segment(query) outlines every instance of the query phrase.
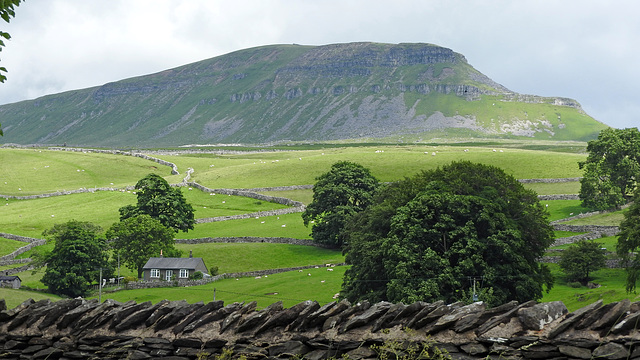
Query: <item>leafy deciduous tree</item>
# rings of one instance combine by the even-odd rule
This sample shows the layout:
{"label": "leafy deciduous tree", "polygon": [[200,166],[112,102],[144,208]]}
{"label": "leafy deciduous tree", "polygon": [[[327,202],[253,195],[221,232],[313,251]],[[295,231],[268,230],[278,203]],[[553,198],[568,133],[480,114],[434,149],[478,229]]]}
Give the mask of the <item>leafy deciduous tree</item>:
{"label": "leafy deciduous tree", "polygon": [[[9,24],[11,18],[15,17],[15,8],[20,5],[21,0],[0,0],[0,18]],[[0,53],[5,45],[4,40],[9,40],[11,37],[9,33],[0,31]],[[1,73],[6,72],[8,70],[4,67],[0,67],[0,83],[6,81],[6,76]],[[2,133],[0,130],[0,136]]]}
{"label": "leafy deciduous tree", "polygon": [[[21,0],[0,0],[0,18],[9,23],[11,18],[15,17],[15,7],[19,6]],[[0,53],[5,45],[4,40],[8,40],[11,38],[10,34],[6,32],[0,31]],[[0,66],[0,83],[3,83],[7,80],[6,75],[2,74],[7,72],[6,68]],[[0,127],[0,136],[4,136],[2,130]]]}
{"label": "leafy deciduous tree", "polygon": [[307,207],[302,217],[306,227],[312,222],[311,235],[315,242],[338,247],[343,245],[342,231],[348,218],[352,215],[365,209],[372,201],[373,195],[378,185],[378,180],[372,175],[368,169],[359,164],[346,161],[334,163],[328,172],[318,177],[313,189],[313,200]]}
{"label": "leafy deciduous tree", "polygon": [[352,301],[362,300],[403,302],[444,300],[449,301],[466,300],[474,283],[470,279],[482,277],[486,287],[483,292],[491,295],[491,299],[481,299],[494,304],[512,300],[523,301],[542,298],[543,284],[550,288],[552,281],[550,271],[536,260],[553,241],[553,233],[547,219],[547,213],[534,192],[525,188],[514,178],[495,167],[467,162],[457,162],[389,185],[378,191],[371,206],[351,218],[345,232],[347,236],[346,262],[353,265],[345,273],[341,295]]}
{"label": "leafy deciduous tree", "polygon": [[175,249],[174,230],[166,227],[157,220],[146,214],[141,214],[121,221],[112,225],[106,234],[108,239],[113,239],[111,246],[124,264],[130,269],[137,272],[138,278],[142,278],[143,267],[150,257],[158,256],[162,250],[164,255],[168,257],[180,257],[180,251]]}
{"label": "leafy deciduous tree", "polygon": [[616,250],[618,254],[623,260],[626,265],[627,274],[626,289],[629,292],[635,292],[638,278],[640,274],[640,186],[635,192],[633,202],[626,213],[624,213],[624,219],[620,225],[620,231]]}
{"label": "leafy deciduous tree", "polygon": [[586,161],[579,163],[579,167],[584,170],[584,175],[581,181],[580,197],[583,206],[600,210],[617,207],[629,201],[640,176],[640,133],[637,128],[617,129],[609,128],[601,131],[597,139],[588,142],[587,150],[589,154]]}
{"label": "leafy deciduous tree", "polygon": [[193,207],[186,200],[178,188],[171,187],[165,179],[156,174],[149,174],[137,182],[135,187],[137,196],[137,205],[128,205],[119,209],[122,220],[142,214],[146,214],[160,221],[164,226],[175,229],[177,231],[187,231],[194,228],[195,220]]}
{"label": "leafy deciduous tree", "polygon": [[50,241],[54,241],[55,245],[51,253],[44,255],[44,261],[47,266],[45,273],[41,280],[49,289],[53,293],[74,297],[87,295],[90,290],[90,284],[99,281],[100,268],[103,268],[103,277],[108,277],[112,271],[108,263],[108,256],[105,250],[106,246],[104,239],[99,236],[102,231],[100,227],[88,222],[70,221],[63,224],[56,224],[50,229],[44,231],[43,236]]}
{"label": "leafy deciduous tree", "polygon": [[601,247],[602,244],[592,241],[581,240],[564,250],[560,258],[559,265],[567,277],[567,281],[571,282],[576,281],[586,285],[590,278],[590,273],[599,269],[605,266],[606,257]]}

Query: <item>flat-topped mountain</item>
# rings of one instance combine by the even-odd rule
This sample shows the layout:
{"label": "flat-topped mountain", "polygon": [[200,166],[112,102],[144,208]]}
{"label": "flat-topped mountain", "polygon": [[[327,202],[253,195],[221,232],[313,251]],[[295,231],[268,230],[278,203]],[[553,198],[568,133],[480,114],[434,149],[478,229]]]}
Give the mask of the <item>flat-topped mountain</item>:
{"label": "flat-topped mountain", "polygon": [[516,137],[563,140],[586,140],[594,138],[606,126],[587,115],[576,100],[518,94],[493,81],[469,65],[464,56],[449,49],[430,44],[347,43],[321,46],[275,45],[246,49],[157,73],[109,83],[102,86],[45,96],[37,99],[0,106],[0,123],[4,131],[2,142],[24,144],[59,144],[120,147],[154,147],[214,143],[260,143],[280,141],[320,141],[361,138],[418,140],[439,137]]}

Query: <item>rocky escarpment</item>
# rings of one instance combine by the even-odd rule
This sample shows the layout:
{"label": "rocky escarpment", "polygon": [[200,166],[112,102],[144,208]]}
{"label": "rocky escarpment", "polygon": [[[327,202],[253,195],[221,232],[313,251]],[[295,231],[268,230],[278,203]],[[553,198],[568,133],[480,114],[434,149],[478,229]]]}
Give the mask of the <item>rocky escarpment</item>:
{"label": "rocky escarpment", "polygon": [[260,143],[278,141],[320,141],[355,138],[383,138],[409,136],[419,139],[441,136],[443,132],[489,137],[509,135],[567,140],[593,139],[604,126],[583,113],[577,101],[571,99],[518,94],[493,81],[471,66],[463,55],[446,48],[426,43],[404,44],[386,44],[362,42],[319,46],[275,45],[246,49],[154,74],[113,82],[97,87],[47,96],[34,100],[0,106],[5,141],[20,144],[59,144],[122,147],[161,147],[199,143]]}
{"label": "rocky escarpment", "polygon": [[16,308],[0,311],[0,345],[2,358],[88,358],[118,358],[141,359],[164,357],[174,359],[201,359],[225,352],[250,359],[291,358],[321,359],[346,356],[352,359],[374,359],[380,351],[402,351],[411,348],[435,347],[447,351],[452,359],[590,359],[640,359],[640,333],[638,329],[640,303],[631,303],[627,300],[605,305],[600,301],[569,314],[561,302],[543,303],[529,302],[521,304],[513,302],[489,309],[481,302],[468,305],[418,302],[410,305],[381,302],[372,305],[366,302],[353,305],[346,301],[334,302],[322,306],[316,302],[306,301],[285,309],[279,302],[262,309],[256,309],[256,302],[226,304],[220,301],[191,304],[181,301],[162,301],[157,304],[128,302],[124,304],[109,300],[99,304],[97,300],[69,299],[56,302],[28,300]]}

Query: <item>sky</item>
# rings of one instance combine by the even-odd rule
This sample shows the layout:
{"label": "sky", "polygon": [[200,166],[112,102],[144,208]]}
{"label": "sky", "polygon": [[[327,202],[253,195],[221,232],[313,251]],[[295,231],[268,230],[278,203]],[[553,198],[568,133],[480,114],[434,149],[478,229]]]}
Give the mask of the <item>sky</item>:
{"label": "sky", "polygon": [[0,53],[0,65],[8,69],[8,80],[0,85],[0,104],[11,103],[60,92],[96,86],[131,77],[149,74],[256,46],[279,44],[319,45],[366,41],[386,43],[430,43],[449,48],[464,55],[470,64],[493,80],[518,93],[572,98],[578,101],[589,115],[614,128],[640,127],[640,20],[640,1],[630,0],[283,0],[26,0],[16,10],[16,17],[8,24],[0,20],[0,30],[10,33],[12,37]]}

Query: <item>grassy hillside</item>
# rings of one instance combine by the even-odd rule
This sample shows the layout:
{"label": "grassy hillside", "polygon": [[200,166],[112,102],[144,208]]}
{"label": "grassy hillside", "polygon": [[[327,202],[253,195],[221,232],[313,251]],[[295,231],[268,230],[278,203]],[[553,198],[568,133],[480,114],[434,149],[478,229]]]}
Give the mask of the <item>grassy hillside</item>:
{"label": "grassy hillside", "polygon": [[584,113],[576,100],[517,94],[496,83],[471,66],[462,54],[431,44],[401,44],[351,43],[320,46],[272,45],[247,49],[152,74],[105,84],[101,86],[46,96],[38,99],[0,106],[5,142],[23,144],[44,144],[122,147],[162,147],[188,144],[231,143],[251,144],[272,142],[315,141],[368,138],[394,140],[404,137],[425,140],[444,136],[573,140],[587,140],[595,137],[605,126]]}
{"label": "grassy hillside", "polygon": [[[237,188],[311,184],[337,160],[355,161],[371,168],[372,172],[384,181],[398,180],[424,170],[462,159],[496,165],[518,178],[556,178],[581,176],[576,162],[584,159],[584,144],[552,144],[544,142],[529,143],[521,147],[509,142],[498,142],[493,144],[475,144],[471,143],[393,146],[376,145],[366,146],[345,144],[317,149],[315,144],[296,150],[220,155],[208,154],[154,155],[177,164],[181,172],[188,167],[194,167],[194,180],[212,188],[228,187]],[[0,171],[12,175],[11,179],[24,179],[29,192],[47,192],[60,187],[88,187],[90,182],[106,183],[99,177],[76,177],[77,169],[92,173],[111,174],[109,182],[123,186],[132,185],[151,168],[172,182],[182,181],[182,175],[169,175],[169,169],[150,162],[124,156],[31,150],[0,149],[1,158],[21,157],[22,161],[0,162]],[[258,300],[260,307],[282,299],[286,307],[307,299],[315,299],[322,303],[329,302],[339,290],[344,266],[328,273],[324,268],[272,275],[260,279],[248,278],[224,280],[200,287],[115,292],[106,296],[122,301],[152,301],[185,299],[190,302],[212,300],[215,287],[217,298],[226,302]],[[135,195],[129,192],[103,191],[87,194],[77,194],[33,200],[6,200],[0,213],[0,231],[39,238],[43,230],[56,223],[74,219],[94,222],[106,228],[118,219],[118,207],[135,202]],[[257,243],[223,244],[209,243],[196,245],[179,244],[177,248],[204,258],[208,266],[216,266],[224,273],[344,262],[341,252],[306,246]],[[304,227],[299,213],[200,224],[192,231],[177,234],[177,238],[226,237],[240,236],[309,238],[309,229]],[[557,267],[551,267],[557,278],[556,286],[542,301],[563,300],[572,311],[600,298],[613,301],[628,297],[623,286],[624,273],[620,270],[601,270],[595,274],[595,281],[604,286],[594,290],[568,287]],[[196,210],[196,218],[240,214],[282,208],[282,205],[242,197],[212,194],[182,187],[183,194]],[[590,210],[581,207],[579,200],[555,200],[542,202],[548,206],[551,221]],[[575,182],[544,184],[537,183],[524,185],[544,194],[576,193],[580,183]],[[591,224],[614,225],[620,222],[623,213],[617,212],[569,222]],[[309,203],[312,192],[308,190],[288,190],[284,191],[262,191],[266,194],[287,197]],[[29,271],[18,274],[26,286],[40,289],[44,287],[39,281],[42,271],[33,274]],[[11,297],[13,306],[35,293],[1,291],[0,296]],[[0,238],[0,255],[11,252],[23,243]],[[64,176],[31,169],[44,169],[45,164],[64,170]],[[615,247],[615,238],[605,239],[609,249]],[[122,268],[122,275],[133,275],[132,271]],[[54,179],[60,183],[51,184],[46,179]],[[569,236],[574,234],[560,233],[556,236]]]}

